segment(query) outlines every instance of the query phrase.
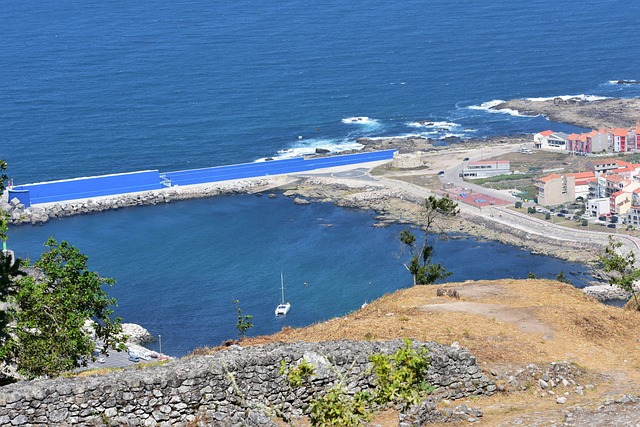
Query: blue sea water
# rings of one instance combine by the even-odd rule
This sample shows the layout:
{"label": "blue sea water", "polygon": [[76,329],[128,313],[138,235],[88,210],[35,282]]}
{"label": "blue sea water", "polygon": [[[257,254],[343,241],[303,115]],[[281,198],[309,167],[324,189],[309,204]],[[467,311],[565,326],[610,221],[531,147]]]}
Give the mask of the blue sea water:
{"label": "blue sea water", "polygon": [[[250,335],[273,333],[285,326],[304,326],[347,313],[387,293],[412,285],[412,279],[402,264],[410,257],[399,242],[400,224],[384,228],[373,227],[373,212],[338,209],[328,202],[297,206],[287,197],[268,198],[251,195],[236,195],[73,217],[39,226],[21,226],[10,229],[10,239],[20,257],[37,259],[48,236],[74,243],[89,257],[89,267],[104,276],[117,278],[118,283],[107,291],[119,301],[116,313],[127,321],[142,324],[154,334],[163,336],[163,351],[180,356],[199,346],[215,345],[237,336],[234,300],[238,299],[243,313],[254,316]],[[524,278],[532,271],[538,277],[555,278],[562,270],[576,286],[584,286],[590,279],[586,266],[531,254],[527,251],[490,241],[481,241],[463,237],[436,241],[436,257],[454,274],[446,280],[459,281],[475,279]],[[276,318],[273,311],[280,301],[280,273],[284,274],[285,294],[292,307],[286,318]]]}
{"label": "blue sea water", "polygon": [[[14,184],[144,169],[176,170],[299,155],[320,147],[338,150],[357,147],[356,138],[417,134],[439,139],[454,135],[464,139],[572,127],[548,122],[544,117],[526,117],[488,111],[486,107],[498,99],[576,95],[619,97],[640,96],[640,85],[617,85],[610,82],[619,79],[639,80],[640,59],[636,54],[640,33],[636,29],[640,3],[617,0],[570,2],[536,0],[360,2],[327,0],[321,4],[288,0],[273,2],[210,2],[201,0],[95,1],[62,0],[54,2],[25,1],[0,3],[0,158],[7,161]],[[98,252],[91,259],[103,274],[113,276],[121,283],[115,289],[125,320],[136,320],[169,336],[172,325],[179,329],[175,353],[229,335],[229,305],[226,295],[214,311],[225,315],[206,319],[208,329],[227,332],[207,335],[193,325],[203,314],[190,305],[216,277],[227,277],[211,289],[234,286],[248,313],[273,303],[254,292],[249,284],[278,283],[280,269],[297,281],[293,268],[319,277],[335,263],[314,260],[314,255],[351,242],[346,253],[357,254],[356,247],[370,247],[360,236],[395,244],[395,230],[370,229],[370,216],[316,204],[310,209],[329,209],[313,217],[337,216],[361,231],[345,242],[331,235],[332,228],[320,226],[301,231],[298,244],[282,250],[280,237],[261,239],[252,244],[242,239],[208,239],[217,246],[224,244],[229,257],[214,274],[169,276],[171,268],[139,274],[148,260],[164,259],[169,267],[176,256],[171,246],[141,262],[144,250],[164,248],[170,237],[186,241],[177,260],[202,259],[199,268],[220,255],[209,254],[210,244],[199,240],[208,228],[256,230],[266,219],[238,216],[237,211],[262,210],[263,199],[240,197],[207,202],[129,210],[61,221],[36,230],[68,240],[93,255],[97,238],[112,238],[119,249],[110,259]],[[324,310],[315,317],[296,309],[286,321],[301,324],[343,313],[370,297],[362,287],[345,308],[327,297],[313,302]],[[252,247],[297,253],[309,262],[291,259],[289,265],[275,265],[281,258],[268,258],[236,268]],[[11,242],[29,252],[37,250],[27,244],[32,228],[16,229]],[[340,272],[349,278],[371,262],[357,257]],[[542,259],[527,255],[517,277],[534,270]],[[285,203],[273,215],[291,217],[305,210]],[[255,333],[275,330],[279,325],[272,319],[256,324]],[[397,258],[392,263],[398,270],[393,289],[407,284]],[[290,236],[290,226],[275,223],[271,236]],[[461,240],[450,242],[471,251],[479,242]],[[521,253],[495,247],[513,262]],[[125,299],[141,294],[142,307]],[[481,264],[469,279],[487,273]],[[191,323],[177,318],[178,314],[193,318]],[[136,241],[149,242],[134,251]],[[424,120],[436,122],[431,126],[418,125]]]}

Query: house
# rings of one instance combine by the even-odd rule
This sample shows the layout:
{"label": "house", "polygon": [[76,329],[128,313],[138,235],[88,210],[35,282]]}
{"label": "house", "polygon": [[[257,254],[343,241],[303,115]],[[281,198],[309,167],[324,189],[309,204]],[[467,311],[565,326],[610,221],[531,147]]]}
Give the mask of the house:
{"label": "house", "polygon": [[494,160],[492,161],[474,161],[463,164],[462,175],[463,179],[472,179],[485,178],[494,176],[511,174],[510,163],[508,160]]}
{"label": "house", "polygon": [[538,204],[545,206],[554,206],[566,203],[570,203],[575,201],[575,176],[572,174],[563,175],[557,174],[552,174],[538,179],[535,184],[538,192]]}
{"label": "house", "polygon": [[598,217],[602,215],[610,215],[610,200],[607,198],[589,198],[586,211],[590,214],[589,215],[594,217]]}
{"label": "house", "polygon": [[583,172],[568,174],[573,176],[575,181],[575,198],[582,197],[583,200],[585,200],[589,197],[590,193],[590,186],[591,182],[595,181],[595,176],[593,172],[587,171],[588,172]]}
{"label": "house", "polygon": [[604,173],[612,171],[618,169],[619,165],[617,160],[613,159],[603,159],[599,160],[592,160],[587,162],[585,166],[587,170],[593,171],[596,177],[597,177]]}
{"label": "house", "polygon": [[627,129],[623,128],[616,128],[612,130],[612,144],[614,152],[625,152],[630,151],[630,147],[628,143],[627,144],[628,138],[628,133]]}
{"label": "house", "polygon": [[640,205],[633,204],[629,209],[628,209],[625,217],[626,221],[626,224],[636,226],[636,227],[640,226]]}
{"label": "house", "polygon": [[610,203],[610,213],[617,215],[625,215],[632,205],[633,199],[633,192],[640,188],[640,182],[634,181],[623,187],[621,190],[611,194],[609,197]]}
{"label": "house", "polygon": [[632,204],[627,211],[625,216],[626,220],[626,224],[636,226],[640,226],[640,187],[632,192]]}
{"label": "house", "polygon": [[604,179],[605,188],[604,197],[609,197],[613,194],[623,190],[627,186],[629,185],[631,181],[623,175],[615,173],[609,173],[603,177]]}
{"label": "house", "polygon": [[615,128],[611,129],[603,128],[580,134],[574,133],[567,135],[563,133],[550,130],[543,131],[534,135],[534,146],[537,148],[551,150],[555,151],[560,150],[565,150],[570,153],[583,155],[597,153],[603,153],[609,151],[624,153],[634,151],[640,151],[640,122],[638,122],[635,127],[625,128]]}
{"label": "house", "polygon": [[567,139],[568,135],[561,132],[554,132],[549,130],[534,134],[534,146],[539,149],[546,150],[561,151],[566,150],[567,144]]}
{"label": "house", "polygon": [[587,140],[590,145],[591,153],[596,153],[609,151],[612,145],[611,142],[611,136],[609,132],[606,128],[602,128],[598,130],[593,130],[587,134]]}

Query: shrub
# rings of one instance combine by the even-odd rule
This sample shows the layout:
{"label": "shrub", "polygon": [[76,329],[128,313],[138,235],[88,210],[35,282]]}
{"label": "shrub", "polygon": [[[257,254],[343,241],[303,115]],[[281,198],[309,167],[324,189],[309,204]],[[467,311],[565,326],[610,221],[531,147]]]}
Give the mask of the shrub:
{"label": "shrub", "polygon": [[383,405],[392,402],[403,402],[407,404],[417,404],[424,395],[431,392],[434,388],[426,382],[425,376],[430,364],[429,351],[422,346],[418,351],[412,347],[412,342],[407,339],[404,346],[391,355],[375,354],[370,356],[370,360],[373,364],[372,370],[375,374],[375,382],[376,386],[374,400]]}
{"label": "shrub", "polygon": [[341,383],[337,383],[322,396],[311,403],[310,408],[310,417],[312,426],[322,426],[349,427],[362,425],[370,419],[372,412],[368,409],[370,397],[367,393],[359,392],[350,397]]}
{"label": "shrub", "polygon": [[315,366],[303,359],[302,359],[298,365],[295,368],[287,369],[285,360],[281,361],[280,375],[286,375],[289,383],[291,387],[298,387],[302,385],[304,381],[311,377],[315,372]]}
{"label": "shrub", "polygon": [[522,202],[520,201],[516,201],[515,204],[515,208],[520,209],[522,206]]}

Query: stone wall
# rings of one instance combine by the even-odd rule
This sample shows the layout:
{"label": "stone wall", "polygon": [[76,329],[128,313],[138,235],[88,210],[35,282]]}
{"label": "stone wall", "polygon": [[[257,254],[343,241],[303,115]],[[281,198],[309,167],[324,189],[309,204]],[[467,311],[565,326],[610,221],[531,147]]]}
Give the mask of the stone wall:
{"label": "stone wall", "polygon": [[[400,339],[386,342],[365,342],[341,341],[318,343],[274,344],[243,348],[236,345],[212,355],[188,357],[164,365],[120,370],[107,375],[23,382],[0,388],[0,426],[59,425],[105,425],[184,426],[190,424],[275,426],[271,418],[303,415],[315,390],[325,389],[341,379],[350,391],[365,390],[373,387],[372,378],[368,373],[368,356],[374,353],[391,353],[404,345]],[[475,359],[467,350],[431,343],[413,343],[429,348],[431,359],[428,381],[437,388],[433,394],[439,398],[457,399],[466,396],[494,393],[496,386],[477,367]],[[314,365],[313,387],[291,388],[286,377],[280,373],[281,361],[293,368],[302,358]]]}

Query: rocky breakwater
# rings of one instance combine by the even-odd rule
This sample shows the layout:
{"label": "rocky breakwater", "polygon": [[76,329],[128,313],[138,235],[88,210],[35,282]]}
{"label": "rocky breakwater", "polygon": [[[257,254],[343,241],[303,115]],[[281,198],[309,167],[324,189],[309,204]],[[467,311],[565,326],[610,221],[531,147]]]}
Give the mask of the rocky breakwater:
{"label": "rocky breakwater", "polygon": [[228,181],[219,183],[195,185],[180,187],[173,187],[160,190],[100,197],[83,200],[75,200],[64,202],[33,205],[27,208],[16,198],[6,202],[0,202],[0,211],[8,213],[11,224],[20,224],[26,223],[35,224],[41,224],[50,220],[70,216],[93,213],[122,208],[168,203],[175,201],[224,195],[255,192],[265,188],[270,188],[278,185],[278,178],[264,178],[235,181]]}
{"label": "rocky breakwater", "polygon": [[[365,342],[343,340],[319,343],[272,344],[245,348],[235,346],[208,356],[195,356],[141,369],[127,369],[100,376],[22,382],[3,387],[0,391],[0,425],[143,425],[147,426],[232,425],[275,426],[274,418],[286,419],[307,413],[310,401],[341,380],[351,392],[371,389],[373,381],[370,371],[369,355],[377,353],[391,354],[405,345],[401,340]],[[478,367],[474,356],[467,350],[435,343],[413,342],[413,346],[423,346],[429,350],[431,361],[426,380],[436,388],[430,397],[431,401],[494,393],[497,387]],[[300,387],[292,387],[281,367],[294,368],[304,361],[313,366],[313,375]]]}

